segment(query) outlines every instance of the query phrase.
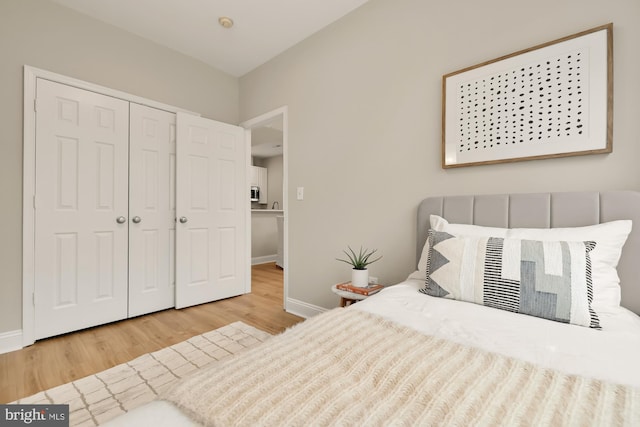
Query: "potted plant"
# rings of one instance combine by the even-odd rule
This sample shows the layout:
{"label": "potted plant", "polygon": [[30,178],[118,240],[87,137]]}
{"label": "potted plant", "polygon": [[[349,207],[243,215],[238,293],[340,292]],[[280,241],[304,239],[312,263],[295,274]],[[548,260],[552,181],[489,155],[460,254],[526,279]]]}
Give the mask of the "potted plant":
{"label": "potted plant", "polygon": [[336,258],[336,260],[347,263],[352,266],[352,285],[358,287],[368,287],[368,271],[367,266],[377,261],[383,257],[381,256],[372,259],[371,257],[376,253],[377,249],[370,250],[361,248],[357,254],[349,245],[347,250],[343,250],[348,259],[344,259]]}

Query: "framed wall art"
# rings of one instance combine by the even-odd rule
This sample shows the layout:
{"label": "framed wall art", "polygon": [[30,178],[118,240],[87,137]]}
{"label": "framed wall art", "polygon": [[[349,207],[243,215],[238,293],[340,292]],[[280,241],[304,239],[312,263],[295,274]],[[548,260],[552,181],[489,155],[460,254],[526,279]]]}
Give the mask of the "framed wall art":
{"label": "framed wall art", "polygon": [[613,82],[612,23],[463,69],[443,76],[442,167],[446,168],[588,154],[607,153],[612,152]]}

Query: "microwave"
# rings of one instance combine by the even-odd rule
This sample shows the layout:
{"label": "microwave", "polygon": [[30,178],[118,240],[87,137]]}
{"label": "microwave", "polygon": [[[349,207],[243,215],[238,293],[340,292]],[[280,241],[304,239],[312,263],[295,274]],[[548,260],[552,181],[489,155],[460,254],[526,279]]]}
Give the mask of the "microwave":
{"label": "microwave", "polygon": [[255,202],[259,201],[260,194],[260,190],[258,186],[251,186],[250,189],[250,201]]}

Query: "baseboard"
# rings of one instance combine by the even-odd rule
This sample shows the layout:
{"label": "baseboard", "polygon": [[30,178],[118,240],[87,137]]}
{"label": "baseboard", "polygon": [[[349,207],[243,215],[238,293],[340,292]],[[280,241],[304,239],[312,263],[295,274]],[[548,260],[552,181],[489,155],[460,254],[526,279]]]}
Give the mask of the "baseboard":
{"label": "baseboard", "polygon": [[6,353],[22,349],[22,341],[23,337],[22,330],[14,330],[16,331],[11,331],[0,333],[0,354]]}
{"label": "baseboard", "polygon": [[286,311],[292,314],[305,318],[309,318],[315,316],[324,312],[328,311],[328,309],[318,306],[313,305],[305,302],[290,298],[287,298],[287,304]]}
{"label": "baseboard", "polygon": [[251,261],[252,266],[253,265],[264,264],[266,263],[275,262],[277,258],[277,254],[273,254],[273,255],[262,256],[258,257],[253,257]]}

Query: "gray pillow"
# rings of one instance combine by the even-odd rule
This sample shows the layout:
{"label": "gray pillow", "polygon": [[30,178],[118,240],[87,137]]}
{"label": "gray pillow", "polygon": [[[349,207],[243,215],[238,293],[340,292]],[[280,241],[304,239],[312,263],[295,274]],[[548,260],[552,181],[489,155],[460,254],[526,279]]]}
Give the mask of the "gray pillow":
{"label": "gray pillow", "polygon": [[590,252],[596,246],[596,242],[541,241],[492,237],[457,237],[447,233],[429,230],[430,247],[427,260],[426,285],[420,291],[431,296],[448,298],[480,304],[491,307],[566,323],[600,329],[598,316],[591,306],[593,297]]}

